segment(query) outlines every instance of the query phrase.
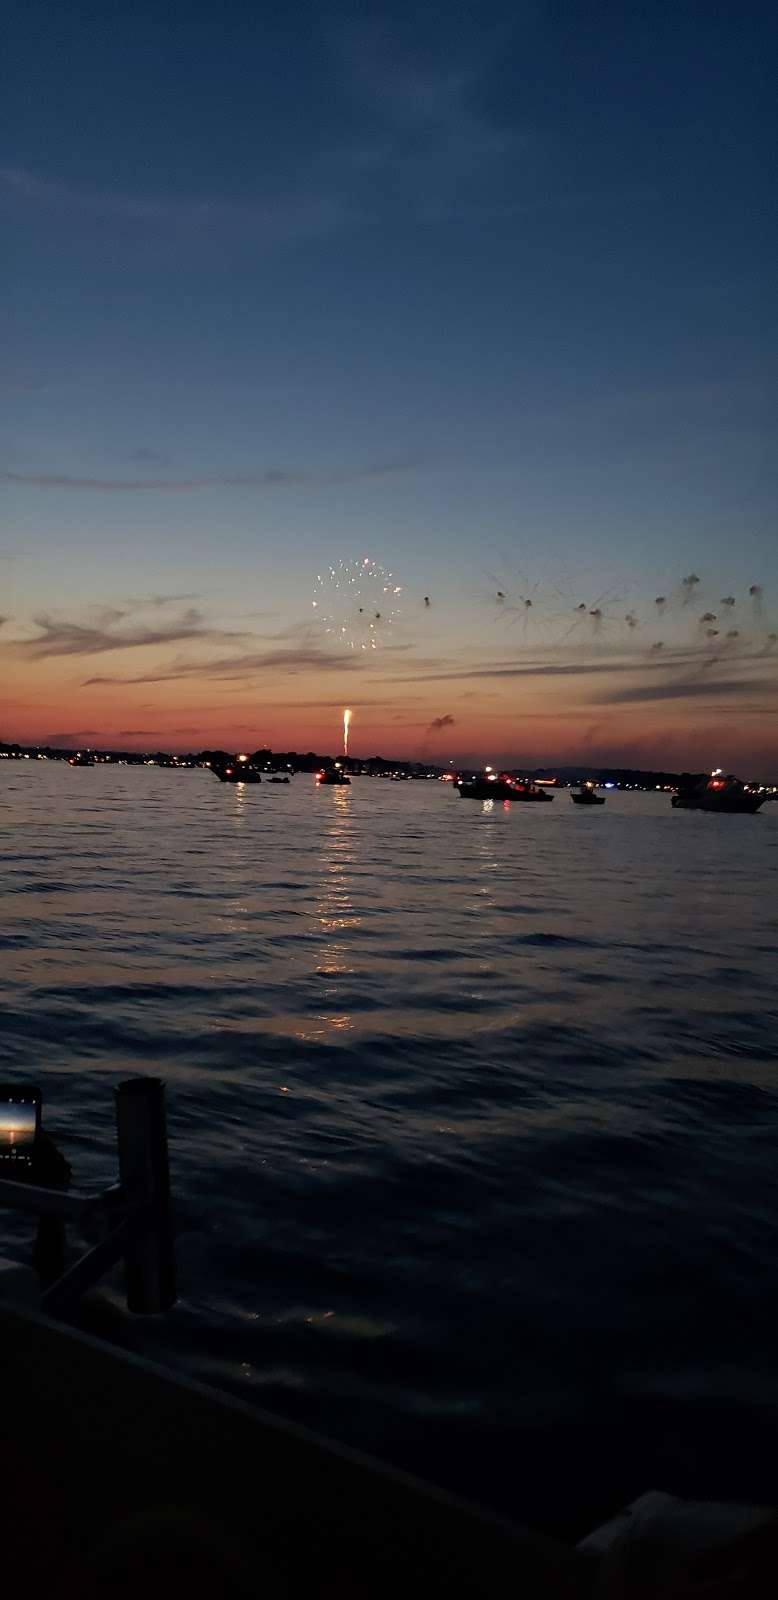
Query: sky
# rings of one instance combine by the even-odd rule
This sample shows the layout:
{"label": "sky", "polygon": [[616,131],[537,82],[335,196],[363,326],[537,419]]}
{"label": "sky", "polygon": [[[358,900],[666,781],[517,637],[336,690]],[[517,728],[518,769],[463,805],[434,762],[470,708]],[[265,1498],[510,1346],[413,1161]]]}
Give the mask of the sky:
{"label": "sky", "polygon": [[0,277],[6,311],[0,391],[0,737],[149,748],[337,748],[342,706],[353,707],[353,752],[512,764],[577,762],[732,768],[745,776],[778,777],[778,540],[776,536],[776,424],[774,10],[766,5],[497,3],[223,5],[10,0],[0,86]]}

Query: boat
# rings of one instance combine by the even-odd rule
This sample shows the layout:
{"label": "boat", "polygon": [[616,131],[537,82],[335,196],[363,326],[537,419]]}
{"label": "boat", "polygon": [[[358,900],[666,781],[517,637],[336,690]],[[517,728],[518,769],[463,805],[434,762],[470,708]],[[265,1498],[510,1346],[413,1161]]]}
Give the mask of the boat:
{"label": "boat", "polygon": [[271,784],[289,784],[290,780],[288,775],[274,774],[267,780]]}
{"label": "boat", "polygon": [[454,787],[458,789],[461,798],[470,798],[482,800],[535,801],[546,803],[553,800],[553,796],[529,781],[511,778],[508,774],[494,774],[487,768],[483,774],[470,779],[459,778],[454,780]]}
{"label": "boat", "polygon": [[716,769],[709,775],[692,781],[671,796],[672,808],[699,810],[716,813],[733,813],[756,814],[767,797],[763,791],[742,783],[731,774],[725,775],[721,769]]}
{"label": "boat", "polygon": [[340,762],[336,762],[333,767],[320,769],[316,775],[316,786],[350,785],[350,777],[343,770]]}
{"label": "boat", "polygon": [[239,755],[233,758],[211,761],[210,769],[220,782],[238,784],[262,783],[261,774],[252,766],[248,755]]}
{"label": "boat", "polygon": [[581,783],[579,788],[571,790],[571,800],[577,805],[600,806],[605,804],[605,798],[596,794],[594,783],[591,779]]}
{"label": "boat", "polygon": [[89,753],[78,752],[77,754],[69,758],[68,764],[73,767],[93,767],[96,763],[94,757]]}
{"label": "boat", "polygon": [[459,792],[461,798],[486,799],[503,799],[507,800],[513,798],[513,783],[509,780],[500,778],[496,776],[476,777],[470,780],[462,779],[455,780],[453,785]]}
{"label": "boat", "polygon": [[516,780],[510,784],[511,791],[508,797],[511,801],[522,801],[548,803],[552,802],[554,797],[546,789],[538,787],[535,783],[528,780]]}

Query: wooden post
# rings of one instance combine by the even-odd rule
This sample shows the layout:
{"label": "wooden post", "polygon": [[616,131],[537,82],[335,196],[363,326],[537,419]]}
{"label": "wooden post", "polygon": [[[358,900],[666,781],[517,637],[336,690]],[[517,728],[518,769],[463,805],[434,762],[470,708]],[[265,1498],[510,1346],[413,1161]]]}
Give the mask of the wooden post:
{"label": "wooden post", "polygon": [[175,1264],[171,1222],[168,1154],[163,1082],[159,1079],[139,1077],[123,1081],[116,1089],[116,1111],[120,1182],[128,1207],[134,1213],[124,1254],[128,1310],[145,1314],[170,1310],[176,1299]]}

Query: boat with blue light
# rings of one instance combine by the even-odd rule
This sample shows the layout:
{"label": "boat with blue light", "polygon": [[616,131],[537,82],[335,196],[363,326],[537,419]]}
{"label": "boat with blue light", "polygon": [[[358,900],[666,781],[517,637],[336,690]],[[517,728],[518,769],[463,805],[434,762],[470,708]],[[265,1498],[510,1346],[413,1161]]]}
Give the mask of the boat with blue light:
{"label": "boat with blue light", "polygon": [[597,795],[593,780],[587,780],[571,791],[571,799],[574,804],[586,806],[601,806],[605,804],[605,797]]}

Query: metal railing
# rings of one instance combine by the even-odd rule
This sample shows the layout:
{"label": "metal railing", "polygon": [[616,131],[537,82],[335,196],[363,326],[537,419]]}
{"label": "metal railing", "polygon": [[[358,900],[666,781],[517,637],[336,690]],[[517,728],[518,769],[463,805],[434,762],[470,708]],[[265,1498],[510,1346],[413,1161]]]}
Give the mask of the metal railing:
{"label": "metal railing", "polygon": [[138,1077],[121,1082],[116,1088],[116,1119],[119,1173],[118,1183],[96,1194],[47,1188],[9,1179],[0,1179],[0,1206],[92,1230],[109,1229],[103,1238],[57,1277],[42,1293],[41,1310],[56,1317],[67,1313],[82,1294],[123,1259],[128,1310],[142,1315],[170,1310],[176,1299],[175,1259],[170,1208],[170,1191],[164,1087],[160,1079]]}

